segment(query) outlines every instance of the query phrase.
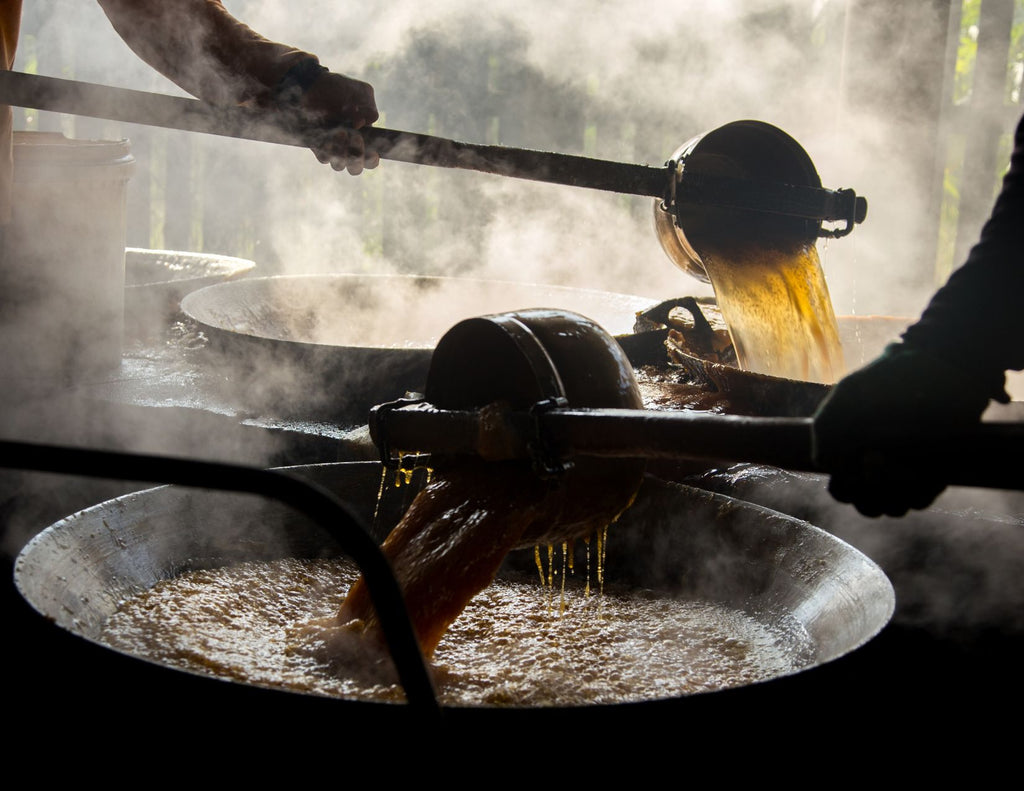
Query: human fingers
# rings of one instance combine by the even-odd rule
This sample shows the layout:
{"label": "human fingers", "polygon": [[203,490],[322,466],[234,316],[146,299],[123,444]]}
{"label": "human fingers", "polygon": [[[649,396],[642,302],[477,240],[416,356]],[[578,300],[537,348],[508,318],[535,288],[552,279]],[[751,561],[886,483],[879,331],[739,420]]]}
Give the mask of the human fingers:
{"label": "human fingers", "polygon": [[314,154],[321,163],[328,164],[336,171],[346,170],[353,175],[359,175],[364,169],[376,167],[379,162],[379,155],[374,150],[367,151],[364,138],[357,132],[345,129],[335,129],[318,145],[313,148]]}
{"label": "human fingers", "polygon": [[332,167],[336,170],[346,169],[352,175],[358,175],[364,170],[365,140],[357,131],[346,135],[347,140],[344,149],[344,156],[332,162]]}

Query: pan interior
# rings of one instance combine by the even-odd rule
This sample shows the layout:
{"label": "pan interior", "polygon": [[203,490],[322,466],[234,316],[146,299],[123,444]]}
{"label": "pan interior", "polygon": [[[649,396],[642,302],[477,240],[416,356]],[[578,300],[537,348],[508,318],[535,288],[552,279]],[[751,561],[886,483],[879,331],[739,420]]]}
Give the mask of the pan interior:
{"label": "pan interior", "polygon": [[255,268],[255,262],[247,259],[216,254],[200,253],[185,251],[148,249],[128,247],[125,253],[125,282],[127,288],[175,284],[188,284],[194,289],[248,273]]}
{"label": "pan interior", "polygon": [[[647,478],[636,503],[610,530],[607,545],[607,584],[654,592],[660,598],[711,602],[735,609],[770,626],[802,635],[799,659],[781,673],[793,674],[834,659],[869,641],[890,619],[894,603],[891,585],[877,566],[850,546],[807,523],[727,497]],[[31,605],[62,628],[97,643],[104,625],[126,597],[190,570],[284,558],[317,558],[336,554],[324,531],[285,510],[250,497],[162,487],[111,500],[56,523],[34,539],[19,557],[15,582]],[[368,462],[301,467],[299,472],[327,486],[372,518],[381,467]],[[511,555],[505,571],[511,575],[532,568],[532,552]]]}

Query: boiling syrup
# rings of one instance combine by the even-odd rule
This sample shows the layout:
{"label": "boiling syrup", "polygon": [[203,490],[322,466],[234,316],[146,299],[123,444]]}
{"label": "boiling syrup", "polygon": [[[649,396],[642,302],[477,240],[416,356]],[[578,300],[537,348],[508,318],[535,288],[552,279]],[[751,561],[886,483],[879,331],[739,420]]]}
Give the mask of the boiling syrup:
{"label": "boiling syrup", "polygon": [[[535,579],[499,579],[475,597],[436,647],[432,665],[442,704],[465,706],[521,706],[588,705],[660,699],[739,686],[798,671],[813,661],[813,642],[795,622],[759,616],[707,601],[674,599],[647,591],[622,591],[607,585],[602,595],[585,595],[581,581],[571,575],[565,586],[538,585]],[[101,639],[113,648],[175,668],[258,686],[351,699],[390,702],[404,700],[400,686],[368,677],[363,668],[342,665],[310,636],[304,625],[332,618],[359,573],[348,561],[287,559],[270,563],[248,563],[221,569],[196,571],[165,581],[127,600],[106,624]]]}

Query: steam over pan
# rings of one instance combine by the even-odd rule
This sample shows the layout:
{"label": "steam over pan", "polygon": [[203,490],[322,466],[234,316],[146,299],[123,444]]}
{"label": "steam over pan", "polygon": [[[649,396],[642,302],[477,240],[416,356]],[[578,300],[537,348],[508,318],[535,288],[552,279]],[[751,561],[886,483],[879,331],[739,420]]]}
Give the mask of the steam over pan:
{"label": "steam over pan", "polygon": [[333,274],[251,278],[212,285],[185,296],[181,310],[199,325],[210,339],[210,348],[254,409],[286,417],[365,421],[370,407],[423,388],[434,344],[454,323],[472,316],[538,307],[572,310],[593,319],[611,334],[631,333],[637,312],[652,306],[652,299],[601,291],[485,279],[415,276]]}

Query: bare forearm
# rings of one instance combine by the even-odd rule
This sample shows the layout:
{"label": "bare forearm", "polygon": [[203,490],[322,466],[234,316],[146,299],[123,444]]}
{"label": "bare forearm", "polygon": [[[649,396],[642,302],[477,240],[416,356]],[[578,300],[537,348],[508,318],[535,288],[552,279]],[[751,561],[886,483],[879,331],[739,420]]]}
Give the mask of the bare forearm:
{"label": "bare forearm", "polygon": [[137,55],[188,93],[207,101],[226,104],[267,101],[288,70],[299,62],[315,58],[311,54],[290,46],[268,40],[232,16],[219,0],[97,0],[114,28]]}
{"label": "bare forearm", "polygon": [[98,0],[117,32],[139,57],[192,95],[214,104],[253,104],[293,112],[305,123],[325,130],[324,140],[311,146],[320,161],[355,174],[376,166],[379,160],[375,151],[367,151],[363,137],[350,131],[376,122],[378,115],[372,85],[324,69],[313,54],[269,40],[230,15],[219,0]]}

